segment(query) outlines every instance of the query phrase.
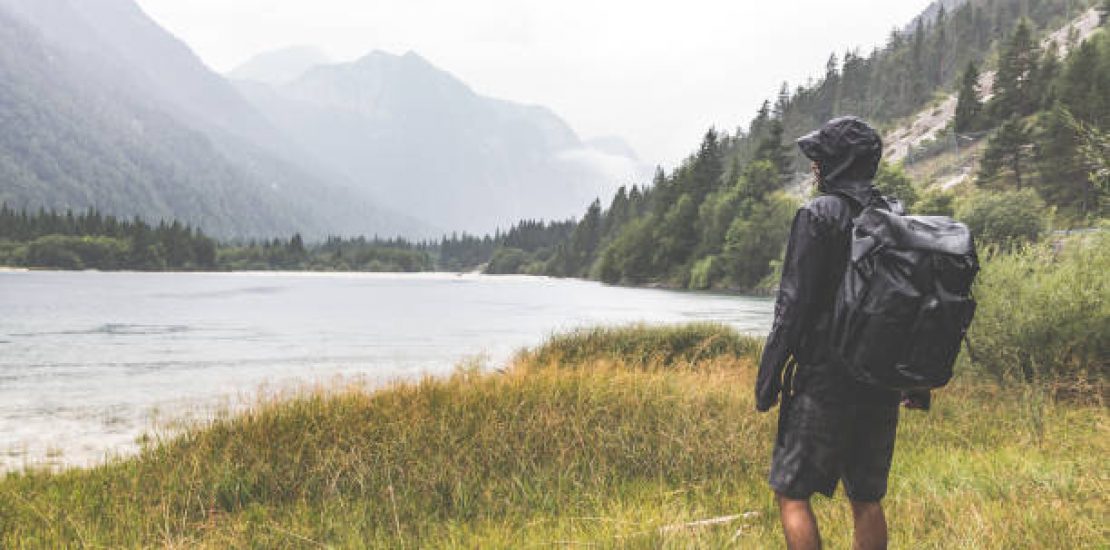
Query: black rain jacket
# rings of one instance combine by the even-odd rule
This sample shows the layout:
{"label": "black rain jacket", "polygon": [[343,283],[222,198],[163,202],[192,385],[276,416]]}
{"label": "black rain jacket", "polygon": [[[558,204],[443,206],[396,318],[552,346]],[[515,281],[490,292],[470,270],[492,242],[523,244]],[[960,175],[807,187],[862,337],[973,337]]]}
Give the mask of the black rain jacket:
{"label": "black rain jacket", "polygon": [[775,308],[775,318],[761,358],[755,389],[756,406],[759,411],[769,410],[777,401],[782,387],[784,370],[790,360],[802,366],[824,364],[830,361],[828,333],[834,299],[847,265],[852,218],[865,206],[883,198],[871,184],[881,156],[881,140],[871,128],[854,116],[832,120],[819,130],[797,141],[804,154],[817,163],[821,174],[820,195],[801,206],[795,217],[787,246]]}

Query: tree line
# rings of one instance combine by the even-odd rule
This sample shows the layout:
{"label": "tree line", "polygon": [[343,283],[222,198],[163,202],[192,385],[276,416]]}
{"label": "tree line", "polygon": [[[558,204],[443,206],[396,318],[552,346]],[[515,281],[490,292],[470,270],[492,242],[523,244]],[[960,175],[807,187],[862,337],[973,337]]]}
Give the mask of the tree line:
{"label": "tree line", "polygon": [[23,210],[15,210],[0,203],[0,265],[78,269],[179,270],[212,269],[216,267],[216,243],[199,229],[173,221],[152,225],[138,218],[130,220],[121,219],[92,210],[77,214],[72,211],[61,213],[42,209],[33,213]]}
{"label": "tree line", "polygon": [[493,235],[450,234],[435,240],[414,241],[402,238],[329,237],[321,242],[306,242],[299,233],[290,237],[217,242],[198,229],[176,221],[161,221],[153,225],[141,219],[124,220],[90,209],[84,212],[15,209],[0,203],[0,265],[39,268],[159,271],[164,270],[298,270],[402,272],[474,270],[490,262],[495,250],[518,247],[531,253],[551,249],[569,235],[576,225],[575,221],[549,222],[528,219]]}

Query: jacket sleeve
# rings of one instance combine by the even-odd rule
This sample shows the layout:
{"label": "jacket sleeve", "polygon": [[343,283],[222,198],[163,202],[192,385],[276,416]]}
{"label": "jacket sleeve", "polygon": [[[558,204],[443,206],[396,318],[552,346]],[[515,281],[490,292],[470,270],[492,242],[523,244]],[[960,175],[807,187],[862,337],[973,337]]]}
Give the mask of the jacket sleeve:
{"label": "jacket sleeve", "polygon": [[830,268],[827,264],[829,247],[824,243],[827,232],[814,212],[804,206],[795,216],[782,268],[782,274],[776,301],[774,322],[764,348],[758,371],[755,389],[756,407],[758,411],[767,411],[777,402],[781,388],[783,369],[789,358],[796,352],[803,328],[811,325],[815,299],[823,273]]}

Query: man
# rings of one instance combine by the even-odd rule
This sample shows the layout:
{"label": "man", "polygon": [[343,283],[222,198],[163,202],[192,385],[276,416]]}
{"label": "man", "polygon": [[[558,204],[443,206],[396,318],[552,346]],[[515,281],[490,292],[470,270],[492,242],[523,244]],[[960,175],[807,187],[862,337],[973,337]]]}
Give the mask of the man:
{"label": "man", "polygon": [[[901,398],[898,392],[868,386],[856,381],[829,356],[828,329],[835,295],[847,264],[852,218],[867,205],[876,203],[901,210],[896,200],[885,201],[872,184],[883,151],[879,133],[857,117],[841,117],[797,141],[802,152],[812,161],[820,195],[800,208],[794,220],[784,262],[775,311],[775,321],[762,356],[756,386],[756,407],[765,412],[782,399],[769,481],[776,494],[787,547],[791,549],[820,549],[819,530],[808,499],[816,492],[831,497],[839,480],[843,482],[854,515],[854,549],[886,548],[887,530],[881,502],[886,491]],[[916,395],[904,401],[908,407],[925,408],[928,395]]]}

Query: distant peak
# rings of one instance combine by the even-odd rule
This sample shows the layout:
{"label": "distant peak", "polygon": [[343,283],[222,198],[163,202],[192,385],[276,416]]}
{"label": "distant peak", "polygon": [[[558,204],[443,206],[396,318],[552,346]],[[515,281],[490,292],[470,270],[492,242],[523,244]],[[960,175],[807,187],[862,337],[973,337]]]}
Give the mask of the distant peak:
{"label": "distant peak", "polygon": [[385,60],[394,61],[417,62],[427,65],[431,65],[425,58],[413,50],[409,50],[400,55],[395,54],[382,50],[375,49],[360,58],[355,63],[385,61]]}
{"label": "distant peak", "polygon": [[231,79],[256,81],[271,84],[282,84],[295,79],[303,74],[313,67],[330,64],[331,60],[318,48],[313,46],[297,45],[259,53],[227,74]]}

